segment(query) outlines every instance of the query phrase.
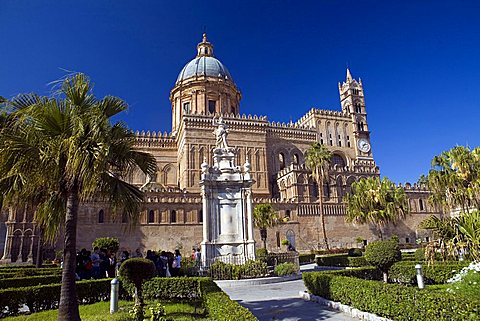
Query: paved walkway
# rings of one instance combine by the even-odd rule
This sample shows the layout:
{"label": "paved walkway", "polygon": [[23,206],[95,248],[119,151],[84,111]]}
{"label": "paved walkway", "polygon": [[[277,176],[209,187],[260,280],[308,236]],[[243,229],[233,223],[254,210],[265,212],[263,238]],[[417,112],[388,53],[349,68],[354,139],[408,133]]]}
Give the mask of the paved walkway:
{"label": "paved walkway", "polygon": [[[292,321],[318,321],[359,321],[341,312],[328,309],[328,308],[313,302],[305,301],[299,297],[299,291],[305,291],[306,289],[301,279],[292,281],[268,284],[254,285],[245,285],[232,287],[222,286],[222,290],[226,292],[232,299],[237,301],[243,306],[247,308],[261,321],[271,321],[275,320]],[[301,269],[303,270],[311,268],[308,266]]]}

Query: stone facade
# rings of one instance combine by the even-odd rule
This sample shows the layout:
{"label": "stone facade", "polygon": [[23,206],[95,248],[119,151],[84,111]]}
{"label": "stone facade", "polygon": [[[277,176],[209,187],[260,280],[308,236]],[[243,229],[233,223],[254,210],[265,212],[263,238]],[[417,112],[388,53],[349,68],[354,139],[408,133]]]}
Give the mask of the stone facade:
{"label": "stone facade", "polygon": [[[312,108],[296,122],[282,123],[268,120],[266,116],[245,115],[240,113],[241,94],[225,66],[213,56],[213,46],[205,36],[197,47],[197,56],[182,69],[170,94],[172,113],[172,129],[170,133],[152,132],[137,132],[137,149],[154,154],[158,164],[158,173],[151,178],[137,173],[130,181],[144,190],[147,196],[144,210],[141,214],[140,224],[132,228],[124,217],[114,215],[107,204],[94,202],[81,204],[78,226],[78,248],[89,248],[96,237],[115,236],[120,239],[121,248],[133,251],[137,248],[171,250],[180,247],[189,252],[192,246],[198,246],[202,240],[202,201],[200,192],[201,166],[204,159],[211,160],[216,145],[212,118],[221,116],[229,128],[229,144],[235,148],[238,164],[243,164],[248,159],[251,165],[251,174],[255,182],[252,187],[254,204],[271,203],[284,219],[283,223],[269,230],[267,244],[270,250],[280,250],[280,241],[288,238],[298,250],[305,251],[318,248],[321,243],[321,225],[318,198],[322,196],[329,244],[334,247],[355,246],[357,236],[371,241],[378,237],[370,226],[355,226],[344,222],[345,207],[342,199],[349,191],[352,183],[362,177],[379,176],[380,172],[373,156],[362,80],[355,80],[347,68],[346,80],[339,85],[341,111]],[[11,210],[6,218],[6,228],[4,260],[22,257],[17,253],[26,253],[23,258],[28,260],[38,238],[32,219],[33,215]],[[442,214],[427,202],[428,192],[424,187],[405,185],[412,211],[410,217],[385,231],[386,235],[397,234],[402,242],[414,243],[416,238],[427,237],[417,230],[417,224],[431,214]],[[315,142],[323,144],[334,154],[325,186],[317,187],[304,164],[305,151]],[[259,231],[255,229],[255,239],[260,240]]]}

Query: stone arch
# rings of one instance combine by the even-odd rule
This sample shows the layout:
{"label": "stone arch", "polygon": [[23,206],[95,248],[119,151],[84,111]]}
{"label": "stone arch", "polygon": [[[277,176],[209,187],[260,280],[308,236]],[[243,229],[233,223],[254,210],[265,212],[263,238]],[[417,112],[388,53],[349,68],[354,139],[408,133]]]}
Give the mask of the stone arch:
{"label": "stone arch", "polygon": [[290,229],[286,231],[286,238],[292,246],[293,248],[297,247],[295,245],[295,232],[292,230]]}
{"label": "stone arch", "polygon": [[297,190],[299,199],[301,202],[304,198],[305,194],[305,180],[303,175],[299,175],[297,179]]}
{"label": "stone arch", "polygon": [[155,212],[152,208],[151,210],[149,210],[147,219],[147,223],[155,223]]}
{"label": "stone arch", "polygon": [[339,122],[336,122],[335,125],[335,137],[334,141],[336,142],[336,146],[342,146],[341,138],[342,134],[341,136],[340,126]]}
{"label": "stone arch", "polygon": [[331,164],[331,165],[333,168],[342,169],[347,166],[347,161],[346,163],[345,157],[342,152],[336,151],[332,153]]}
{"label": "stone arch", "polygon": [[175,185],[177,184],[176,169],[176,168],[172,163],[165,165],[162,171],[163,173],[163,182],[161,182],[165,185]]}
{"label": "stone arch", "polygon": [[98,213],[98,218],[97,222],[100,223],[100,224],[105,222],[105,213],[103,209],[101,209]]}
{"label": "stone arch", "polygon": [[11,260],[12,262],[16,262],[18,259],[20,254],[22,242],[22,231],[18,229],[14,231],[12,240],[11,253],[10,251],[11,256]]}
{"label": "stone arch", "polygon": [[199,149],[198,156],[199,164],[202,164],[205,158],[204,148],[202,145]]}
{"label": "stone arch", "polygon": [[33,232],[31,229],[27,229],[23,234],[23,238],[21,252],[21,260],[22,262],[26,262],[31,254],[33,239]]}
{"label": "stone arch", "polygon": [[353,176],[349,176],[346,181],[346,189],[345,193],[348,194],[346,193],[350,194],[352,191],[352,185],[355,181],[356,183],[356,178]]}
{"label": "stone arch", "polygon": [[279,171],[280,170],[284,169],[286,165],[285,154],[283,152],[279,152],[278,154],[278,158],[277,158],[279,167]]}

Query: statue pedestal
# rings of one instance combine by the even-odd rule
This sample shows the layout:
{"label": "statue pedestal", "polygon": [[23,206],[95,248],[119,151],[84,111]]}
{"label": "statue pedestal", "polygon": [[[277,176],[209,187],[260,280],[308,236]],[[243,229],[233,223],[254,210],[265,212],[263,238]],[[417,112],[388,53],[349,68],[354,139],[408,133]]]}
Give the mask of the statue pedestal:
{"label": "statue pedestal", "polygon": [[214,165],[210,167],[205,161],[202,165],[202,174],[200,184],[202,190],[204,219],[203,240],[201,244],[202,262],[203,266],[208,266],[216,260],[220,260],[227,263],[242,264],[251,259],[255,259],[255,243],[253,239],[251,186],[255,183],[250,174],[250,165],[247,161],[243,167],[235,166],[236,153],[234,148],[227,147],[225,148],[215,148],[213,152]]}

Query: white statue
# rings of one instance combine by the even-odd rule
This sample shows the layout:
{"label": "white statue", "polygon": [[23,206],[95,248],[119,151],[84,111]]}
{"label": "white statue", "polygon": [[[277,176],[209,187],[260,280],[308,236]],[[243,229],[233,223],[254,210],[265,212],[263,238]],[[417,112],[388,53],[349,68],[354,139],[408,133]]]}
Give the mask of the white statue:
{"label": "white statue", "polygon": [[218,125],[217,129],[214,132],[214,133],[216,137],[216,147],[219,148],[229,148],[227,142],[226,138],[228,134],[228,131],[227,126],[224,122],[222,117],[220,117],[217,122],[216,118],[213,118],[212,122],[214,126]]}

